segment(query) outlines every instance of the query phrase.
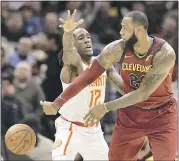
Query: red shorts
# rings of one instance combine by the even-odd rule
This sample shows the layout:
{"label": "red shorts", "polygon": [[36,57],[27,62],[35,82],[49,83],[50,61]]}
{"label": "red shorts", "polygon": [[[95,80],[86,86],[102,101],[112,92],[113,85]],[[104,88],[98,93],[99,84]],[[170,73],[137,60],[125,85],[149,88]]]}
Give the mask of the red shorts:
{"label": "red shorts", "polygon": [[174,160],[177,150],[177,123],[178,125],[177,118],[177,105],[176,100],[172,99],[173,100],[161,108],[157,109],[149,110],[144,110],[133,106],[122,109],[119,113],[117,121],[116,121],[111,140],[109,151],[109,160],[137,160],[137,155],[143,145],[145,137],[147,136],[149,140],[151,149],[153,156],[154,160]]}

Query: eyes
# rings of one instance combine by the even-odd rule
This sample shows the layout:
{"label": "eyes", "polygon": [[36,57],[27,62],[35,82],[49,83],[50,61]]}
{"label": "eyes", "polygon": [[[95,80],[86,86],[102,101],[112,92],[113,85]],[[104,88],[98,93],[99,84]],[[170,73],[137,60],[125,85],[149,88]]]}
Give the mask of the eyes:
{"label": "eyes", "polygon": [[122,24],[122,29],[121,30],[125,31],[129,30],[123,25]]}
{"label": "eyes", "polygon": [[[82,35],[78,37],[78,40],[83,40],[85,37],[85,35]],[[87,39],[91,39],[91,38],[88,34],[87,37],[86,35]]]}

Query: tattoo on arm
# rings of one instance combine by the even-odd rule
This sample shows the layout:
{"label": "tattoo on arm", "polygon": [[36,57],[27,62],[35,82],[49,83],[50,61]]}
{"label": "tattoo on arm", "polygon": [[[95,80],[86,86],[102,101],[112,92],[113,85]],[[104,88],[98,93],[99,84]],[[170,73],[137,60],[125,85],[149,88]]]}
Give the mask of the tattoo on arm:
{"label": "tattoo on arm", "polygon": [[175,53],[174,51],[169,44],[165,44],[160,51],[154,56],[153,65],[152,69],[146,74],[143,80],[140,85],[139,89],[145,89],[147,97],[151,95],[158,87],[170,72],[170,71],[174,65],[175,61]]}
{"label": "tattoo on arm", "polygon": [[106,46],[105,47],[102,51],[101,53],[97,58],[97,59],[101,66],[105,68],[106,69],[111,68],[113,64],[117,62],[121,58],[124,46],[124,42],[121,40],[117,40],[111,43]]}
{"label": "tattoo on arm", "polygon": [[160,51],[154,56],[153,65],[152,69],[146,74],[141,83],[138,89],[126,94],[120,98],[113,101],[111,101],[107,103],[106,104],[108,110],[114,110],[120,108],[124,108],[130,106],[148,99],[148,98],[160,85],[170,72],[175,63],[176,56],[174,51],[170,45],[169,44],[165,44]]}

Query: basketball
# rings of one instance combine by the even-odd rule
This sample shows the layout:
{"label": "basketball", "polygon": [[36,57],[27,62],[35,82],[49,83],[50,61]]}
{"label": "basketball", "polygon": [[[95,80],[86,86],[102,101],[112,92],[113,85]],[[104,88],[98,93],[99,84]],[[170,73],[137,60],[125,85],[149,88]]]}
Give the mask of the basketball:
{"label": "basketball", "polygon": [[32,128],[25,124],[16,124],[12,126],[11,126],[6,133],[5,138],[5,142],[8,149],[12,152],[16,154],[21,155],[25,154],[31,150],[35,145],[36,141],[36,137],[35,133]]}

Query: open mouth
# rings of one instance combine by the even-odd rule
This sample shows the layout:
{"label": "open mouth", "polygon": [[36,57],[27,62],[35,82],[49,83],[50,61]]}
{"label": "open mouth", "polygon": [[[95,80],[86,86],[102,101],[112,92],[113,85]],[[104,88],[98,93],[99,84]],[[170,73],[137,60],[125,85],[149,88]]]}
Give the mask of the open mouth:
{"label": "open mouth", "polygon": [[87,45],[86,48],[91,48],[91,46],[89,45]]}
{"label": "open mouth", "polygon": [[86,48],[86,50],[91,50],[92,49],[91,45],[87,45]]}

